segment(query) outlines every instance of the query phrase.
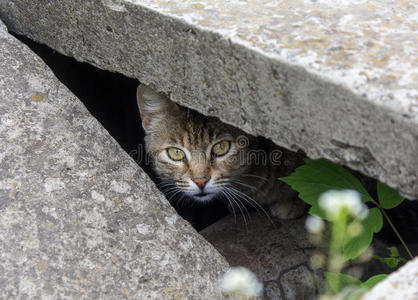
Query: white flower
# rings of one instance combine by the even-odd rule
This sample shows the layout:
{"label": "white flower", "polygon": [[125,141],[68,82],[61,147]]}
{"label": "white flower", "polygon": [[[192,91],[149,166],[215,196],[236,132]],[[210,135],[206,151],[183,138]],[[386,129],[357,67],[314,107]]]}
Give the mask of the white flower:
{"label": "white flower", "polygon": [[311,215],[310,215],[306,218],[305,225],[306,229],[311,233],[319,233],[323,230],[324,226],[324,221],[322,220],[318,217]]}
{"label": "white flower", "polygon": [[353,190],[331,190],[322,194],[319,198],[319,206],[326,211],[328,217],[335,218],[343,207],[347,208],[350,213],[358,218],[363,219],[368,216],[368,210],[367,206],[363,204],[361,200],[361,195],[357,191]]}
{"label": "white flower", "polygon": [[257,279],[256,275],[246,268],[244,267],[233,267],[228,270],[224,275],[220,282],[220,287],[223,293],[231,295],[236,295],[248,297],[248,298],[260,296],[263,288],[261,283]]}

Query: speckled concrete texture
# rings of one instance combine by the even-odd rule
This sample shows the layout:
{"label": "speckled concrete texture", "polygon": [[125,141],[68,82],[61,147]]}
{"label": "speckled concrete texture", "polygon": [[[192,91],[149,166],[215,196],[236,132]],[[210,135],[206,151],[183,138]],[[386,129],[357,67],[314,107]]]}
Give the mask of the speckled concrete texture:
{"label": "speckled concrete texture", "polygon": [[0,299],[223,299],[217,288],[217,280],[229,266],[223,257],[206,241],[178,216],[147,176],[107,133],[72,93],[58,81],[47,66],[24,45],[6,32],[4,25],[0,24]]}
{"label": "speckled concrete texture", "polygon": [[204,237],[213,244],[232,266],[245,266],[256,274],[264,286],[264,292],[263,299],[282,300],[316,299],[319,293],[318,288],[323,278],[320,271],[311,269],[309,262],[309,258],[314,249],[308,241],[304,227],[305,219],[275,221],[273,225],[265,216],[253,213],[247,229],[242,219],[238,218],[236,225],[232,216],[227,217],[200,232]]}
{"label": "speckled concrete texture", "polygon": [[410,261],[400,269],[393,273],[387,278],[383,281],[378,284],[369,292],[362,297],[362,300],[390,300],[394,299],[411,300],[418,300],[418,257],[414,258],[416,259]]}
{"label": "speckled concrete texture", "polygon": [[336,1],[321,0],[273,1],[260,0],[254,1],[190,1],[111,0],[93,1],[71,0],[57,5],[55,1],[11,0],[0,2],[0,16],[10,29],[47,45],[63,53],[105,69],[123,73],[168,94],[173,100],[209,115],[214,115],[255,135],[262,135],[289,149],[302,149],[312,158],[324,157],[362,172],[389,184],[412,197],[418,196],[417,172],[418,168],[418,129],[417,4],[409,1],[374,0]]}

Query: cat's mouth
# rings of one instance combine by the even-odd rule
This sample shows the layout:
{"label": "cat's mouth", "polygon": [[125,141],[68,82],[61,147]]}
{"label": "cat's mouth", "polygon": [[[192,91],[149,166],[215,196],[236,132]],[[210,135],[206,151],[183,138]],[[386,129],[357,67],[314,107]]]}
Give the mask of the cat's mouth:
{"label": "cat's mouth", "polygon": [[200,192],[200,193],[193,195],[196,197],[205,197],[210,194],[205,192]]}
{"label": "cat's mouth", "polygon": [[196,200],[200,202],[204,202],[212,200],[216,195],[216,193],[208,192],[199,192],[201,193],[194,194],[192,197]]}

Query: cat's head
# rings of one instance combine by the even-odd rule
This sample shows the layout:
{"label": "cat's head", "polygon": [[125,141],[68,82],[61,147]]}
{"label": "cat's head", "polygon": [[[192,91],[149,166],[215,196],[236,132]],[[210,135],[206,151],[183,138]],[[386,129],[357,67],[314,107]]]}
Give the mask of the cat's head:
{"label": "cat's head", "polygon": [[216,196],[225,195],[225,187],[238,176],[243,175],[248,167],[245,160],[251,138],[246,136],[239,130],[231,126],[221,123],[217,118],[207,117],[188,109],[180,107],[166,97],[143,85],[139,85],[137,93],[138,106],[140,110],[143,127],[146,133],[145,141],[148,154],[152,157],[155,170],[165,184],[165,191],[169,197],[183,194],[197,201],[207,201],[212,199]]}

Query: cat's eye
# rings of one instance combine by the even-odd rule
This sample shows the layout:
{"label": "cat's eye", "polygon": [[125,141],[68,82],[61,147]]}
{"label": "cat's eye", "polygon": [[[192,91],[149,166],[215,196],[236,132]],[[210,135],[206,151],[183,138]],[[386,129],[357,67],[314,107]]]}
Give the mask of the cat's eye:
{"label": "cat's eye", "polygon": [[180,161],[185,159],[185,153],[181,150],[175,147],[169,147],[171,148],[167,148],[167,153],[170,159],[174,160],[175,161]]}
{"label": "cat's eye", "polygon": [[228,153],[230,149],[230,142],[228,141],[222,141],[216,144],[212,147],[212,154],[217,157],[223,156],[224,155]]}

